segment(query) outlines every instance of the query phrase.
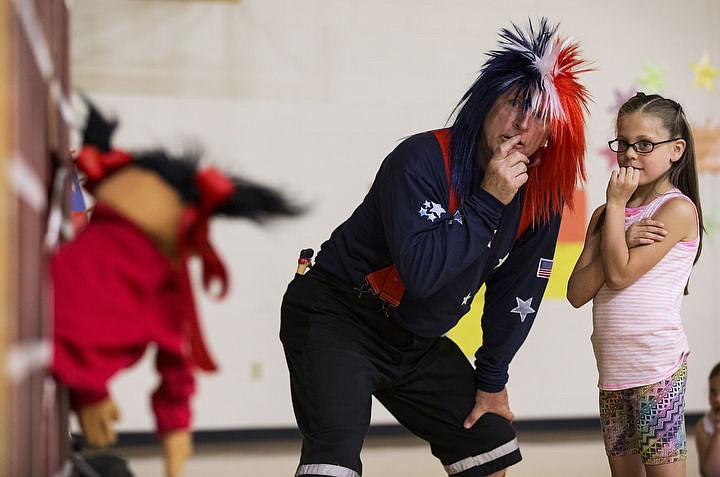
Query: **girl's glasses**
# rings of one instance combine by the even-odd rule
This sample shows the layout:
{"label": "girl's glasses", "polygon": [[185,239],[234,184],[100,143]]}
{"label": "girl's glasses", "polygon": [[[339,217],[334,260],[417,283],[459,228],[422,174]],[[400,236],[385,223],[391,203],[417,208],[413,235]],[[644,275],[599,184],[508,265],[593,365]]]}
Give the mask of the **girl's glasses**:
{"label": "girl's glasses", "polygon": [[615,152],[626,152],[631,147],[638,153],[643,154],[647,154],[653,151],[656,145],[662,144],[678,140],[683,138],[676,138],[658,142],[653,142],[645,140],[641,140],[631,144],[619,139],[615,139],[608,142],[608,145],[611,150]]}

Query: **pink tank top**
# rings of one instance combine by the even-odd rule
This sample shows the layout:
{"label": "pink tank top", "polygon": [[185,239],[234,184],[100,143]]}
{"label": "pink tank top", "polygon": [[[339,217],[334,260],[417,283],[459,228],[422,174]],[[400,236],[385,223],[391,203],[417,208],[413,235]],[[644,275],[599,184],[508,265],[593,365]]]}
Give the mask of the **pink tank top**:
{"label": "pink tank top", "polygon": [[[679,368],[689,351],[689,346],[680,315],[682,297],[697,251],[700,236],[698,231],[697,237],[691,242],[679,242],[650,270],[629,286],[620,290],[610,290],[604,284],[593,300],[593,332],[591,337],[599,373],[598,388],[606,390],[616,390],[642,386],[660,381],[670,376]],[[668,200],[679,197],[692,202],[677,189],[673,189],[645,206],[625,209],[625,229],[642,218],[652,218],[660,207]]]}

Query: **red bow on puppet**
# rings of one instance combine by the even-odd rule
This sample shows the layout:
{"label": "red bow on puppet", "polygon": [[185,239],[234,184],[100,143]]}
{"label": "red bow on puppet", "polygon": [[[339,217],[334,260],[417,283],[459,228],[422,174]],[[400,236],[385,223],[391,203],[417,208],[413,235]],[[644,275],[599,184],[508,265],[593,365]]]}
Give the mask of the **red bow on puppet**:
{"label": "red bow on puppet", "polygon": [[224,265],[209,241],[209,227],[208,220],[215,210],[234,194],[234,184],[224,175],[213,167],[197,172],[195,179],[200,197],[198,203],[186,207],[181,214],[178,241],[181,264],[183,268],[182,281],[188,301],[184,323],[191,346],[193,358],[197,366],[206,371],[213,371],[217,369],[205,345],[200,328],[190,282],[187,261],[195,254],[201,258],[203,266],[203,287],[209,294],[211,283],[216,280],[220,283],[220,290],[213,298],[220,299],[225,296],[228,286],[228,277]]}
{"label": "red bow on puppet", "polygon": [[133,161],[132,156],[127,152],[120,150],[112,150],[105,152],[93,145],[86,145],[82,147],[75,160],[77,167],[86,175],[87,179],[86,185],[90,190],[105,177],[110,173],[119,169]]}

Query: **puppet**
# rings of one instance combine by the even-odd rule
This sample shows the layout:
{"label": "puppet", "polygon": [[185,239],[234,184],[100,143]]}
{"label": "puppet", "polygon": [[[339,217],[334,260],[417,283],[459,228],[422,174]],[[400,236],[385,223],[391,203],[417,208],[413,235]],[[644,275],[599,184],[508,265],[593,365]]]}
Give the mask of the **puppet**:
{"label": "puppet", "polygon": [[195,368],[214,372],[216,365],[203,339],[188,269],[188,260],[198,256],[202,262],[203,284],[207,292],[216,281],[221,287],[215,298],[222,298],[227,291],[228,278],[224,265],[209,241],[209,220],[216,216],[262,220],[269,217],[298,215],[302,211],[275,190],[228,175],[215,168],[201,167],[198,152],[176,157],[160,149],[130,153],[112,148],[111,139],[118,121],[105,119],[93,104],[87,101],[89,113],[83,133],[83,145],[76,158],[76,165],[85,177],[85,186],[95,201],[89,223],[74,239],[61,245],[50,261],[54,300],[54,350],[52,370],[55,377],[68,388],[71,408],[76,412],[85,441],[92,446],[105,447],[116,441],[114,424],[120,417],[118,405],[109,394],[108,383],[118,371],[135,365],[151,343],[156,349],[155,364],[161,380],[151,399],[157,434],[163,445],[167,477],[177,477],[192,451],[190,400],[195,391]]}

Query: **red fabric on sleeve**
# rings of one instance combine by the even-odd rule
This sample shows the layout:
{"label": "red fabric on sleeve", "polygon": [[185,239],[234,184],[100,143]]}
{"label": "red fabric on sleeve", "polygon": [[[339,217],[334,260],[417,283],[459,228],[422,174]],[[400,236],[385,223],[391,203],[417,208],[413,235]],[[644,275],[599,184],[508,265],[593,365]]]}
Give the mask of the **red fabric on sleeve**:
{"label": "red fabric on sleeve", "polygon": [[160,384],[152,396],[152,404],[156,420],[157,434],[162,434],[173,430],[190,428],[191,418],[191,410],[188,403],[195,390],[195,381],[192,373],[189,359],[172,353],[168,353],[159,349],[156,358],[156,367],[161,376]]}

